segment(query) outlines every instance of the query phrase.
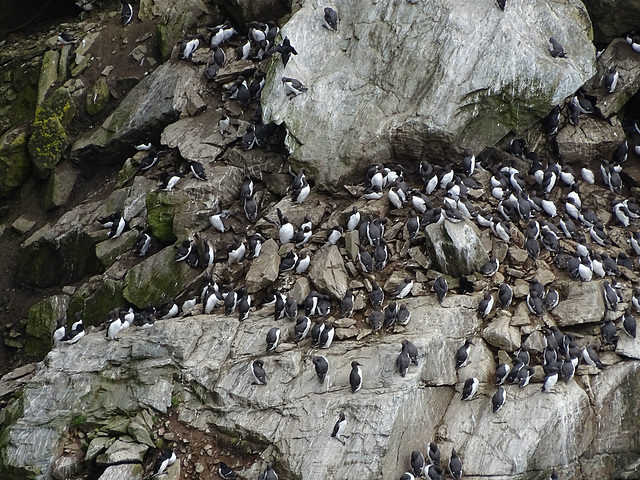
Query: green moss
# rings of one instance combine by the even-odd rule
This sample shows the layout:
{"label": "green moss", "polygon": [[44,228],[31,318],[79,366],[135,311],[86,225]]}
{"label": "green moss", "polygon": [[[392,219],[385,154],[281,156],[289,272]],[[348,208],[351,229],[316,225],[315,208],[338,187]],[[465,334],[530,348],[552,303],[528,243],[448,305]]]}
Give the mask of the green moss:
{"label": "green moss", "polygon": [[57,326],[59,319],[64,318],[68,305],[69,297],[66,295],[57,295],[47,298],[36,304],[30,308],[26,329],[26,334],[25,351],[28,355],[40,358],[44,358],[51,348],[52,344],[52,335]]}
{"label": "green moss", "polygon": [[156,305],[166,302],[169,298],[178,296],[198,273],[198,271],[189,267],[185,262],[174,262],[175,248],[168,247],[153,255],[129,270],[125,278],[125,285],[123,293],[125,299],[141,309],[151,304]]}
{"label": "green moss", "polygon": [[62,154],[68,143],[66,132],[64,126],[70,122],[75,114],[75,106],[71,97],[66,89],[60,88],[48,99],[36,108],[35,118],[31,126],[32,134],[29,140],[28,149],[38,178],[45,179],[60,161]]}
{"label": "green moss", "polygon": [[147,220],[154,236],[160,240],[166,242],[172,242],[177,239],[173,232],[174,207],[165,202],[166,196],[160,192],[152,192],[147,194],[146,198]]}
{"label": "green moss", "polygon": [[85,425],[87,421],[87,419],[86,415],[82,414],[75,415],[72,420],[72,425],[77,428]]}
{"label": "green moss", "polygon": [[24,184],[31,174],[31,163],[29,159],[27,147],[27,133],[25,128],[19,128],[8,132],[0,138],[0,199],[6,198],[10,198],[12,194],[18,191],[20,187]]}
{"label": "green moss", "polygon": [[105,278],[100,281],[93,283],[86,283],[80,287],[70,300],[69,307],[67,313],[67,318],[73,318],[78,311],[82,312],[83,321],[85,326],[96,326],[102,324],[108,316],[109,312],[117,307],[122,306],[125,302],[122,291],[123,287],[122,282],[114,280],[110,278]]}

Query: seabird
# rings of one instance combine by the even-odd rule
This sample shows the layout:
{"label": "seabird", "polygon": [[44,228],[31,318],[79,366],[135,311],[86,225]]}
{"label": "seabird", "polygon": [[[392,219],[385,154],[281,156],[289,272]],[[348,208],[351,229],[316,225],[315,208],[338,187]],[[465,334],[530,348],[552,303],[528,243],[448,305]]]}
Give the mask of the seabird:
{"label": "seabird", "polygon": [[[153,470],[152,477],[158,477],[165,474],[168,467],[174,464],[176,460],[176,456],[175,452],[171,449],[167,449],[162,451],[157,460],[154,466]],[[229,478],[234,478],[233,476]]]}
{"label": "seabird", "polygon": [[338,14],[333,8],[329,7],[324,7],[324,20],[325,22],[323,26],[329,30],[338,31]]}
{"label": "seabird", "polygon": [[617,71],[616,66],[611,66],[608,72],[605,76],[604,80],[605,92],[608,93],[614,93],[618,82],[619,77],[619,73]]}
{"label": "seabird", "polygon": [[411,454],[411,466],[414,475],[418,477],[422,475],[423,470],[425,467],[425,459],[423,455],[420,451],[413,451]]}
{"label": "seabird", "polygon": [[325,327],[324,322],[322,318],[317,318],[314,325],[311,330],[312,345],[315,346],[319,345],[320,339],[321,334]]}
{"label": "seabird", "polygon": [[151,245],[151,236],[147,233],[142,230],[136,238],[136,246],[134,251],[134,255],[139,256],[145,256],[148,252]]}
{"label": "seabird", "polygon": [[454,480],[460,480],[462,475],[462,463],[455,450],[456,449],[452,449],[451,456],[448,465],[450,473]]}
{"label": "seabird", "polygon": [[127,3],[126,0],[121,0],[122,5],[121,18],[123,26],[124,26],[131,22],[133,17],[133,9],[131,5],[132,4]]}
{"label": "seabird", "polygon": [[369,319],[369,323],[372,329],[373,333],[377,332],[383,327],[384,323],[384,318],[385,320],[384,314],[380,308],[376,306],[371,312]]}
{"label": "seabird", "polygon": [[591,346],[586,346],[582,352],[582,356],[586,363],[593,367],[601,369],[604,367],[593,347]]}
{"label": "seabird", "polygon": [[349,378],[352,393],[355,393],[361,389],[362,385],[362,374],[361,365],[356,361],[352,361],[351,364],[352,369]]}
{"label": "seabird", "polygon": [[384,299],[384,293],[382,289],[378,285],[376,282],[372,282],[372,289],[370,293],[370,299],[372,307],[381,307],[382,303]]}
{"label": "seabird", "polygon": [[505,363],[503,363],[497,366],[494,378],[494,384],[498,386],[503,385],[506,380],[512,367]]}
{"label": "seabird", "polygon": [[273,470],[272,463],[268,461],[267,466],[265,471],[261,473],[258,480],[278,480],[278,476],[274,469]]}
{"label": "seabird", "polygon": [[408,351],[404,347],[401,352],[398,356],[396,360],[396,367],[398,371],[403,379],[405,377],[411,362]]}
{"label": "seabird", "polygon": [[401,304],[398,311],[396,318],[396,323],[401,326],[406,326],[409,322],[411,317],[411,313],[410,312],[407,308],[405,304]]}
{"label": "seabird", "polygon": [[298,343],[299,342],[306,337],[309,332],[311,328],[311,322],[308,317],[303,315],[303,316],[298,317],[294,331],[294,342]]}
{"label": "seabird", "polygon": [[459,348],[456,353],[456,368],[460,368],[466,365],[467,361],[468,363],[470,349],[470,345],[474,345],[472,341],[466,338],[464,345]]}
{"label": "seabird", "polygon": [[617,293],[608,281],[604,281],[603,286],[603,294],[605,302],[607,309],[616,311],[618,302],[618,297]]}
{"label": "seabird", "polygon": [[430,462],[435,465],[440,465],[441,457],[441,453],[436,443],[434,442],[429,442],[427,451],[427,455],[428,457]]}
{"label": "seabird", "polygon": [[472,400],[474,396],[478,389],[479,383],[478,379],[473,377],[466,380],[463,388],[462,393],[461,400],[468,400],[466,401]]}
{"label": "seabird", "polygon": [[266,344],[267,342],[266,352],[268,353],[275,350],[277,348],[280,338],[281,333],[280,328],[276,327],[272,327],[268,332],[266,336]]}
{"label": "seabird", "polygon": [[636,321],[632,314],[630,313],[629,309],[626,309],[622,317],[622,322],[623,328],[626,333],[633,338],[636,338]]}
{"label": "seabird", "polygon": [[395,322],[397,317],[397,306],[396,302],[391,302],[384,308],[384,322],[383,326],[386,328],[392,327]]}
{"label": "seabird", "polygon": [[493,396],[491,401],[492,405],[492,409],[493,413],[497,413],[501,409],[504,404],[506,400],[506,395],[505,391],[503,387],[498,387],[497,391]]}
{"label": "seabird", "polygon": [[298,304],[294,298],[289,296],[285,302],[285,313],[288,319],[292,321],[295,321],[298,315]]}
{"label": "seabird", "polygon": [[493,257],[481,267],[480,272],[483,276],[488,277],[492,277],[498,271],[499,265],[499,261],[494,257]]}
{"label": "seabird", "polygon": [[329,366],[328,360],[323,356],[314,356],[312,360],[314,364],[316,374],[318,379],[320,383],[324,383],[328,370]]}
{"label": "seabird", "polygon": [[557,382],[559,374],[559,369],[556,362],[549,366],[545,366],[545,371],[546,375],[543,381],[543,384],[541,390],[546,393],[551,393]]}
{"label": "seabird", "polygon": [[443,275],[439,275],[434,282],[433,287],[434,292],[435,292],[439,302],[442,303],[448,291],[448,285],[446,279]]}
{"label": "seabird", "polygon": [[259,359],[251,362],[251,372],[256,381],[251,384],[258,385],[267,385],[266,374],[264,368],[264,364],[263,360]]}
{"label": "seabird", "polygon": [[333,324],[329,323],[323,330],[320,335],[319,340],[319,347],[325,349],[330,347],[335,334],[335,329]]}
{"label": "seabird", "polygon": [[533,368],[525,364],[518,372],[517,377],[518,384],[521,389],[528,385],[530,380],[532,376],[535,372]]}
{"label": "seabird", "polygon": [[285,92],[290,99],[302,93],[306,92],[309,89],[298,80],[293,78],[287,77],[282,77],[282,80],[284,87]]}
{"label": "seabird", "polygon": [[353,294],[351,289],[346,291],[345,295],[341,301],[341,309],[343,317],[348,318],[353,314],[353,306],[355,298]]}
{"label": "seabird", "polygon": [[341,435],[342,437],[345,429],[347,421],[346,420],[345,413],[341,412],[338,419],[333,428],[331,435],[332,438],[336,438],[339,441],[345,446],[345,441],[341,440]]}
{"label": "seabird", "polygon": [[244,257],[246,248],[240,237],[234,234],[232,237],[235,242],[227,246],[229,250],[228,257],[228,266],[235,262],[240,263]]}
{"label": "seabird", "polygon": [[225,463],[221,461],[220,463],[219,461],[219,467],[218,472],[221,478],[225,480],[233,480],[237,478],[237,476],[235,472]]}
{"label": "seabird", "polygon": [[413,288],[414,282],[410,277],[406,277],[403,282],[400,283],[397,288],[395,298],[399,299],[403,299],[410,293],[412,288]]}
{"label": "seabird", "polygon": [[479,303],[478,310],[480,316],[485,317],[490,313],[493,307],[494,303],[494,299],[490,292],[485,292],[483,300]]}

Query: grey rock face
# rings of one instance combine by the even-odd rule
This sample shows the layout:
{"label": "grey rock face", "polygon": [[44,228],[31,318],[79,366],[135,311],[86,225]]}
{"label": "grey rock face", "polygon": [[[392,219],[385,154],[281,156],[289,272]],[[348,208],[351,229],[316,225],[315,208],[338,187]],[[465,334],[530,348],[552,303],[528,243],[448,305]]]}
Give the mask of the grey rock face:
{"label": "grey rock face", "polygon": [[430,224],[425,230],[425,241],[428,255],[435,269],[443,273],[456,277],[470,274],[479,270],[483,264],[490,260],[477,233],[476,227],[467,221],[456,223],[446,221],[439,224]]}
{"label": "grey rock face", "polygon": [[269,286],[278,278],[279,270],[280,258],[278,254],[278,247],[274,239],[269,239],[263,244],[260,255],[257,259],[253,261],[246,276],[246,284],[249,293],[254,293]]}
{"label": "grey rock face", "polygon": [[344,265],[344,261],[336,245],[326,245],[319,250],[313,257],[309,271],[309,275],[310,279],[319,292],[330,295],[333,299],[342,299],[344,296],[348,287],[348,276]]}
{"label": "grey rock face", "polygon": [[603,289],[603,285],[602,281],[592,281],[587,283],[573,282],[563,282],[563,289],[566,295],[563,300],[559,302],[558,306],[553,310],[553,314],[559,327],[574,325],[585,323],[593,323],[598,322],[605,316],[605,306],[602,293]]}
{"label": "grey rock face", "polygon": [[[323,10],[312,3],[305,3],[281,29],[301,54],[292,58],[284,71],[281,62],[274,62],[268,83],[262,93],[265,120],[286,124],[288,134],[286,142],[294,161],[304,164],[321,187],[335,190],[349,181],[354,172],[381,158],[441,159],[452,155],[448,145],[474,149],[493,144],[511,130],[519,132],[547,114],[552,107],[585,83],[595,72],[594,49],[587,34],[592,26],[581,2],[568,0],[552,4],[510,3],[503,12],[490,2],[477,4],[471,17],[465,5],[436,2],[398,2],[390,5],[379,3],[365,9],[355,4],[343,4],[338,9],[340,23],[338,33],[323,28]],[[283,76],[299,79],[310,90],[292,99],[286,97],[280,80]],[[552,58],[548,51],[550,35],[559,40],[569,54],[567,59]],[[341,132],[338,142],[335,132]]]}
{"label": "grey rock face", "polygon": [[614,3],[610,0],[585,0],[584,4],[593,22],[593,27],[595,40],[599,42],[606,43],[612,40],[616,37],[621,36],[636,28],[638,23],[634,21],[640,16],[640,2],[633,0],[621,3]]}
{"label": "grey rock face", "polygon": [[116,152],[125,150],[139,140],[140,132],[156,131],[177,120],[180,113],[187,103],[186,90],[181,86],[202,81],[199,71],[186,63],[168,63],[159,67],[151,74],[134,87],[116,109],[90,137],[77,140],[72,147],[72,157],[78,160],[87,159],[108,163],[122,160]]}

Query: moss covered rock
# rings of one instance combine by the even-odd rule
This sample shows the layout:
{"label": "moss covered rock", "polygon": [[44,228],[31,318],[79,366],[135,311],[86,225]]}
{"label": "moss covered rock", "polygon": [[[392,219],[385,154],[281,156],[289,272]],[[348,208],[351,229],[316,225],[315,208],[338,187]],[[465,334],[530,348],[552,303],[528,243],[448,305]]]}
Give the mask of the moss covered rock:
{"label": "moss covered rock", "polygon": [[196,277],[200,272],[191,268],[184,262],[174,262],[175,251],[174,247],[167,247],[129,270],[125,278],[125,287],[123,292],[124,298],[139,308],[146,308],[149,304],[158,305],[166,301],[170,298],[176,297],[182,292],[192,279]]}
{"label": "moss covered rock", "polygon": [[55,285],[73,283],[88,274],[101,271],[101,265],[95,255],[94,240],[84,229],[81,225],[77,225],[64,232],[60,233],[46,225],[35,233],[21,245],[17,262],[18,279],[26,284],[43,288]]}
{"label": "moss covered rock", "polygon": [[30,308],[26,329],[26,335],[25,350],[28,355],[37,357],[44,358],[51,348],[52,344],[52,335],[58,324],[66,323],[66,314],[70,297],[67,295],[62,294],[49,297]]}
{"label": "moss covered rock", "polygon": [[188,199],[183,192],[173,192],[173,194],[158,191],[148,193],[146,197],[147,221],[151,229],[153,235],[161,241],[172,242],[176,240],[173,229],[174,212],[177,205],[184,203],[188,203]]}
{"label": "moss covered rock", "polygon": [[129,230],[117,238],[108,240],[101,242],[96,245],[96,255],[106,270],[117,261],[118,257],[124,253],[133,249],[136,243],[136,239],[138,234],[136,230]]}
{"label": "moss covered rock", "polygon": [[86,109],[88,114],[93,116],[102,111],[106,106],[108,102],[110,93],[106,78],[102,76],[100,76],[88,92],[86,99]]}
{"label": "moss covered rock", "polygon": [[28,145],[28,150],[37,176],[42,179],[46,179],[59,162],[68,143],[66,132],[64,126],[70,122],[75,114],[75,105],[71,96],[65,88],[58,88],[49,99],[36,108],[35,119],[31,126],[32,132]]}
{"label": "moss covered rock", "polygon": [[29,159],[27,148],[27,132],[25,127],[10,130],[0,138],[0,199],[8,198],[21,187],[31,174],[31,163]]}
{"label": "moss covered rock", "polygon": [[428,225],[425,230],[425,240],[426,252],[436,270],[456,278],[479,271],[483,264],[489,261],[489,257],[483,246],[476,229],[475,225],[467,221],[456,223],[447,221],[442,223]]}
{"label": "moss covered rock", "polygon": [[72,297],[69,303],[68,318],[73,318],[77,312],[82,312],[83,321],[85,326],[91,325],[96,326],[102,324],[108,317],[108,313],[117,307],[124,305],[125,301],[122,292],[123,286],[123,282],[111,278],[106,277],[93,277],[92,280],[82,285]]}

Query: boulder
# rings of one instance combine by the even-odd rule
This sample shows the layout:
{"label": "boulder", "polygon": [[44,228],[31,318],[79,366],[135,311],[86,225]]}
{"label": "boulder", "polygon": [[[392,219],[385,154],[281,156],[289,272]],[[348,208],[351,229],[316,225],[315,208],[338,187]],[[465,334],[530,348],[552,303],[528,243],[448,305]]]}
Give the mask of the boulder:
{"label": "boulder", "polygon": [[260,255],[257,259],[253,260],[245,278],[248,293],[253,294],[273,284],[278,278],[279,273],[280,257],[278,254],[278,247],[274,239],[269,239],[263,244]]}
{"label": "boulder", "polygon": [[624,140],[625,134],[621,124],[615,118],[610,122],[591,115],[581,115],[579,126],[575,127],[567,124],[557,135],[556,139],[559,155],[568,163],[580,167],[586,163],[602,159],[610,159],[617,146]]}
{"label": "boulder", "polygon": [[510,326],[510,317],[505,315],[494,318],[488,326],[483,330],[482,335],[483,339],[488,343],[493,346],[508,352],[513,352],[520,348],[521,342],[520,332],[518,328]]}
{"label": "boulder", "polygon": [[109,100],[110,95],[107,80],[104,76],[100,76],[89,90],[88,90],[86,98],[86,110],[89,115],[94,116],[103,110],[106,106]]}
{"label": "boulder", "polygon": [[145,132],[161,131],[165,126],[177,120],[187,101],[184,85],[202,82],[200,72],[187,62],[171,62],[160,66],[135,86],[121,102],[114,112],[104,121],[100,127],[89,136],[79,138],[72,147],[71,155],[73,159],[80,161],[88,160],[108,164],[121,163],[121,151],[131,151],[131,145],[138,141]]}
{"label": "boulder", "polygon": [[434,268],[440,272],[456,278],[476,272],[490,259],[483,246],[477,232],[477,227],[468,221],[456,223],[445,221],[439,224],[428,225],[425,229],[425,240],[427,256],[429,257]]}
{"label": "boulder", "polygon": [[[596,74],[589,83],[590,89],[598,98],[597,105],[604,117],[608,118],[620,111],[623,107],[640,89],[640,67],[637,62],[637,52],[633,51],[624,38],[615,38],[598,59]],[[608,73],[611,66],[615,66],[619,76],[617,87],[613,93],[604,92],[604,76]]]}
{"label": "boulder", "polygon": [[192,279],[201,272],[188,266],[185,261],[179,262],[174,261],[175,249],[171,247],[167,247],[133,267],[126,273],[123,295],[126,300],[139,308],[144,308],[150,305],[159,305],[166,302],[170,298],[175,298],[182,292]]}
{"label": "boulder", "polygon": [[53,50],[47,50],[44,55],[42,61],[40,74],[38,84],[38,88],[37,103],[39,104],[43,102],[49,89],[58,79],[58,73],[59,51],[51,49]]}
{"label": "boulder", "polygon": [[[442,158],[462,158],[461,148],[481,149],[494,144],[510,131],[521,132],[544,117],[552,107],[577,90],[595,73],[594,48],[590,38],[591,22],[580,1],[565,0],[552,4],[511,4],[503,11],[490,2],[478,4],[470,16],[467,5],[441,2],[416,2],[376,3],[365,10],[351,3],[338,6],[340,23],[338,33],[322,27],[323,10],[313,3],[303,4],[281,29],[301,55],[293,56],[285,71],[281,62],[273,61],[262,96],[265,122],[285,123],[287,131],[286,144],[291,154],[290,160],[304,167],[320,188],[336,191],[366,170],[369,165],[382,159],[411,162],[425,159],[440,162]],[[309,91],[288,99],[281,81],[282,76],[297,78]],[[551,34],[564,45],[569,59],[553,58],[549,52]],[[337,142],[336,131],[342,132]],[[507,53],[503,45],[511,45]]]}
{"label": "boulder", "polygon": [[48,178],[43,199],[43,205],[46,211],[65,205],[70,196],[78,176],[77,171],[67,163],[63,165],[59,165]]}
{"label": "boulder", "polygon": [[565,293],[562,299],[553,311],[553,315],[559,328],[586,323],[596,323],[601,321],[605,314],[605,307],[603,295],[603,281],[579,282],[569,280],[560,282],[556,286],[557,290]]}
{"label": "boulder", "polygon": [[138,233],[136,230],[130,230],[125,232],[117,238],[113,239],[108,239],[96,245],[96,256],[106,270],[117,261],[120,255],[133,250],[135,246]]}
{"label": "boulder", "polygon": [[28,144],[28,148],[35,174],[41,179],[45,179],[57,165],[68,142],[65,126],[70,122],[75,114],[75,105],[71,96],[66,88],[60,87],[48,99],[36,108],[35,118],[31,126],[31,134]]}
{"label": "boulder", "polygon": [[87,204],[83,204],[63,216],[54,227],[47,224],[34,233],[24,242],[20,246],[17,261],[18,278],[24,283],[43,288],[55,285],[72,283],[91,273],[99,271],[101,267],[95,255],[94,240],[84,229],[82,225],[74,222],[81,211],[86,214],[91,207]]}
{"label": "boulder", "polygon": [[149,446],[133,442],[124,441],[117,439],[104,453],[97,456],[96,461],[97,465],[101,466],[122,463],[141,463]]}
{"label": "boulder", "polygon": [[29,177],[31,173],[31,163],[28,155],[27,144],[27,129],[24,127],[19,127],[8,131],[0,137],[0,199],[6,199],[11,197],[24,183]]}
{"label": "boulder", "polygon": [[193,160],[198,161],[205,165],[215,161],[223,151],[223,145],[217,140],[221,138],[217,128],[212,128],[212,125],[216,125],[220,117],[219,113],[212,109],[210,109],[201,114],[194,117],[185,117],[169,125],[163,130],[161,138],[161,143],[171,148],[177,147],[182,157],[189,161]]}
{"label": "boulder", "polygon": [[343,298],[348,288],[348,275],[344,265],[343,259],[337,246],[328,244],[317,251],[313,258],[309,268],[309,278],[317,290],[322,293],[330,296],[334,299],[339,300]]}
{"label": "boulder", "polygon": [[53,333],[58,326],[66,323],[66,313],[69,303],[70,296],[63,294],[46,298],[29,309],[29,315],[26,327],[26,333],[25,352],[31,356],[42,358],[48,353],[51,348],[53,342],[52,337]]}
{"label": "boulder", "polygon": [[624,36],[629,32],[637,28],[637,22],[635,21],[640,15],[640,2],[637,0],[632,0],[620,3],[609,0],[584,0],[584,4],[593,23],[593,30],[594,40],[605,45],[618,37]]}
{"label": "boulder", "polygon": [[141,465],[129,463],[130,464],[112,465],[107,467],[98,479],[99,480],[120,480],[124,479],[131,480],[142,480],[143,476],[143,469]]}
{"label": "boulder", "polygon": [[163,62],[171,57],[172,49],[190,32],[197,26],[208,24],[212,21],[209,7],[201,0],[187,0],[183,2],[175,2],[168,0],[142,0],[139,15],[141,19],[149,19],[155,16],[162,16],[157,25],[158,45]]}

